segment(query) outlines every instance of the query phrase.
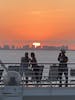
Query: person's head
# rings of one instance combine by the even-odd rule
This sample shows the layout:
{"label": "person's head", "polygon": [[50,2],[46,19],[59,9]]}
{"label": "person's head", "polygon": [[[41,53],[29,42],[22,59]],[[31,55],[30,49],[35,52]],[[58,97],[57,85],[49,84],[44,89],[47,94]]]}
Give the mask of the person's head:
{"label": "person's head", "polygon": [[28,52],[25,52],[25,57],[28,57]]}
{"label": "person's head", "polygon": [[35,57],[35,53],[33,52],[31,52],[31,57]]}
{"label": "person's head", "polygon": [[61,49],[61,53],[64,54],[67,52],[63,49]]}

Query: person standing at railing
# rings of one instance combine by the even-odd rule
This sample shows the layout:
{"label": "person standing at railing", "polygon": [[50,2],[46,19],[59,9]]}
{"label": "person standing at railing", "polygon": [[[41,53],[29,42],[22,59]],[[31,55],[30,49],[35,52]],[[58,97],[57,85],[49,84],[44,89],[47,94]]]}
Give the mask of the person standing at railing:
{"label": "person standing at railing", "polygon": [[62,74],[64,73],[66,81],[65,80],[65,85],[67,88],[68,84],[68,66],[67,68],[68,57],[64,54],[67,52],[63,49],[62,51],[61,49],[61,52],[58,57],[59,64],[58,73],[59,73],[58,77],[60,81],[59,87],[62,87]]}
{"label": "person standing at railing", "polygon": [[21,63],[22,73],[22,75],[24,71],[26,79],[26,85],[28,82],[28,78],[29,74],[28,76],[29,72],[29,68],[28,70],[30,59],[28,56],[28,52],[25,52],[25,56],[21,58]]}
{"label": "person standing at railing", "polygon": [[39,75],[38,77],[39,73],[39,70],[37,62],[35,55],[35,53],[33,52],[31,52],[31,63],[33,71],[33,75],[32,79],[38,83],[39,81]]}

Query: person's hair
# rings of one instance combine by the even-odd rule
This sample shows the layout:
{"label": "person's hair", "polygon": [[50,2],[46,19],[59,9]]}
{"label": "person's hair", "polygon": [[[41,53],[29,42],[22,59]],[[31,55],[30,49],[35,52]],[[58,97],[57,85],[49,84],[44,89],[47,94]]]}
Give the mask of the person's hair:
{"label": "person's hair", "polygon": [[25,52],[25,56],[28,56],[28,52]]}
{"label": "person's hair", "polygon": [[62,53],[66,53],[66,52],[63,48],[61,51]]}
{"label": "person's hair", "polygon": [[35,53],[33,52],[31,52],[31,56],[35,57]]}

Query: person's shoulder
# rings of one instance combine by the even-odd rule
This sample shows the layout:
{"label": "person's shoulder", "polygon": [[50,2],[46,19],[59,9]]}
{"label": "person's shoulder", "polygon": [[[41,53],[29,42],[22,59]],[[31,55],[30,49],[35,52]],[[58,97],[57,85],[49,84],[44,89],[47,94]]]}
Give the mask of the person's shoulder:
{"label": "person's shoulder", "polygon": [[21,60],[24,60],[25,58],[26,57],[21,57]]}
{"label": "person's shoulder", "polygon": [[34,61],[37,62],[36,58],[35,57]]}
{"label": "person's shoulder", "polygon": [[65,57],[66,63],[68,61],[68,57],[66,55]]}
{"label": "person's shoulder", "polygon": [[22,59],[26,57],[21,57]]}

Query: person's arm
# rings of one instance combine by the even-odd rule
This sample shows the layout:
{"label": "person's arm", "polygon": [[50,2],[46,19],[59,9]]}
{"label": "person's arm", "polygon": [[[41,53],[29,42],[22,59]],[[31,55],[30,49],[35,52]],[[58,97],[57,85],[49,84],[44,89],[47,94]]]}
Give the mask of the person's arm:
{"label": "person's arm", "polygon": [[58,56],[58,61],[60,61],[61,52]]}
{"label": "person's arm", "polygon": [[68,62],[68,57],[66,57],[66,62]]}
{"label": "person's arm", "polygon": [[23,64],[24,60],[23,56],[21,59],[21,66]]}
{"label": "person's arm", "polygon": [[69,57],[65,56],[64,61],[66,64],[68,62],[68,58]]}

